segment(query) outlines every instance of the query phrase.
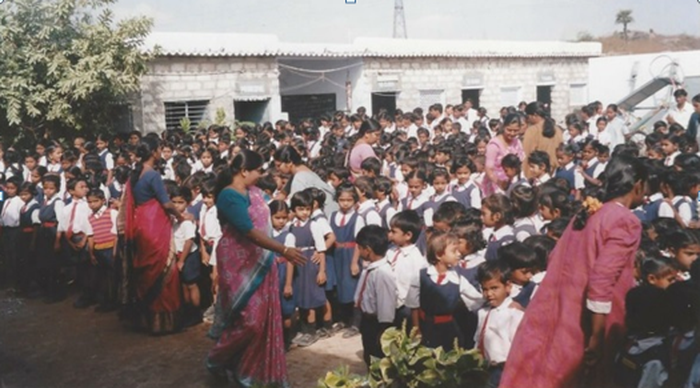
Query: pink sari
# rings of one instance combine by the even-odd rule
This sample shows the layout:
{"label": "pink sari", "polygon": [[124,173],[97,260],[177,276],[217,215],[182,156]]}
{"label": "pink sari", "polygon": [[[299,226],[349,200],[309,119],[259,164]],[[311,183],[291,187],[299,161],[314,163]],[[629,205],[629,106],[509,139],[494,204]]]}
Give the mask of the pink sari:
{"label": "pink sari", "polygon": [[[516,154],[522,161],[524,157],[524,151],[520,140],[516,138],[508,145],[498,136],[490,140],[486,148],[485,161],[485,167],[493,169],[498,180],[506,180],[507,178],[501,164],[502,159],[509,154]],[[482,192],[484,197],[497,193],[505,192],[498,186],[498,182],[492,182],[485,173],[482,185]]]}
{"label": "pink sari", "polygon": [[[207,366],[214,374],[221,374],[226,371],[232,372],[242,387],[263,386],[273,386],[286,387],[286,363],[283,339],[277,268],[272,253],[264,250],[256,245],[230,225],[225,225],[222,238],[217,247],[217,269],[219,273],[219,292],[217,296],[215,321],[208,335],[218,341],[210,351],[207,360]],[[250,205],[248,210],[255,229],[267,232],[269,228],[270,213],[261,191],[256,187],[249,189]]]}

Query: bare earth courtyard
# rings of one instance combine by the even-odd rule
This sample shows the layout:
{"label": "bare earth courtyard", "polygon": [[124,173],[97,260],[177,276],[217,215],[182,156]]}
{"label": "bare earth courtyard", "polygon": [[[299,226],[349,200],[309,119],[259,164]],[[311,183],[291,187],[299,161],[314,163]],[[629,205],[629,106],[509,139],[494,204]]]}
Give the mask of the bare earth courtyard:
{"label": "bare earth courtyard", "polygon": [[[71,299],[52,305],[46,305],[40,301],[5,297],[0,298],[0,388],[47,387],[131,387],[136,388],[165,387],[220,387],[220,383],[210,377],[204,366],[204,358],[212,343],[205,335],[209,325],[202,324],[175,335],[163,337],[153,337],[124,329],[115,314],[98,314],[89,310],[74,310]],[[320,341],[308,348],[294,348],[288,354],[289,379],[294,388],[316,387],[316,381],[328,371],[342,365],[349,365],[352,372],[361,373],[365,370],[361,357],[361,338],[344,339],[338,334],[333,338]]]}

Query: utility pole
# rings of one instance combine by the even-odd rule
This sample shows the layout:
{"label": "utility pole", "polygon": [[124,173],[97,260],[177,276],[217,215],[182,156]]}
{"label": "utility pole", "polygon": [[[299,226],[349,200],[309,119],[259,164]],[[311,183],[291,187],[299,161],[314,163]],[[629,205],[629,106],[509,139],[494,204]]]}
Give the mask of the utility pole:
{"label": "utility pole", "polygon": [[394,15],[394,21],[393,38],[398,39],[407,39],[407,30],[404,11],[403,0],[395,0]]}

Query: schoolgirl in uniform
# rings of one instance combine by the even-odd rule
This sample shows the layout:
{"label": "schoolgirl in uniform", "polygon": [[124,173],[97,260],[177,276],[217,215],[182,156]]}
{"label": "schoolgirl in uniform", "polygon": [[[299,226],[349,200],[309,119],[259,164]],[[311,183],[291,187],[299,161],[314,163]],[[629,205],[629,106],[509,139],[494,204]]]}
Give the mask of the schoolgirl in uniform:
{"label": "schoolgirl in uniform", "polygon": [[[291,345],[292,337],[292,320],[296,307],[292,283],[293,282],[294,266],[283,257],[279,255],[275,261],[278,271],[280,290],[280,300],[283,322],[283,332],[285,347],[288,350]],[[292,248],[296,246],[296,241],[294,235],[288,231],[289,213],[289,209],[285,201],[279,200],[272,200],[269,205],[271,217],[272,233],[273,239],[287,247]]]}
{"label": "schoolgirl in uniform", "polygon": [[35,185],[29,182],[24,182],[19,189],[19,196],[23,203],[19,216],[19,228],[20,232],[18,241],[12,243],[18,244],[18,266],[17,270],[18,278],[18,288],[21,293],[29,293],[32,282],[35,278],[36,264],[36,244],[40,221],[39,217],[40,205],[35,198],[36,194],[36,189]]}
{"label": "schoolgirl in uniform", "polygon": [[396,213],[397,211],[392,202],[393,184],[390,178],[382,176],[375,179],[375,191],[374,195],[376,200],[376,208],[382,222],[380,226],[386,229],[388,229],[391,219]]}
{"label": "schoolgirl in uniform", "polygon": [[408,195],[400,201],[400,207],[401,211],[409,210],[413,210],[417,212],[422,219],[424,216],[425,206],[427,199],[423,193],[426,188],[426,174],[419,170],[414,170],[406,176],[406,181],[408,188]]}
{"label": "schoolgirl in uniform", "polygon": [[575,187],[575,170],[576,172],[575,156],[577,152],[576,146],[562,144],[557,148],[556,153],[557,162],[559,166],[554,173],[554,178],[563,178],[569,183],[569,187],[573,190]]}
{"label": "schoolgirl in uniform", "polygon": [[5,197],[0,218],[0,224],[2,227],[2,244],[3,256],[7,270],[6,275],[13,287],[18,287],[19,271],[19,259],[18,255],[17,242],[20,232],[20,214],[24,203],[18,194],[20,188],[22,184],[22,177],[18,174],[7,179],[4,186],[4,191]]}
{"label": "schoolgirl in uniform", "polygon": [[379,207],[374,202],[375,194],[376,190],[375,185],[376,180],[362,175],[355,180],[354,185],[357,194],[358,202],[357,212],[364,222],[364,226],[371,225],[383,226],[383,221],[377,209]]}
{"label": "schoolgirl in uniform", "polygon": [[514,188],[510,195],[510,199],[513,205],[513,212],[515,219],[513,226],[513,232],[517,241],[523,241],[529,237],[538,234],[544,225],[536,214],[538,209],[537,196],[534,189],[528,186],[521,185]]}
{"label": "schoolgirl in uniform", "polygon": [[437,167],[431,174],[431,184],[435,192],[434,194],[430,196],[425,206],[424,217],[426,226],[429,227],[433,226],[433,216],[439,207],[441,205],[446,202],[457,202],[456,198],[448,191],[448,187],[450,178],[448,171],[444,168]]}
{"label": "schoolgirl in uniform", "polygon": [[551,179],[549,172],[551,167],[549,156],[545,151],[533,151],[528,157],[528,163],[530,171],[532,177],[531,184],[534,187],[538,187],[545,183]]}
{"label": "schoolgirl in uniform", "polygon": [[459,345],[464,347],[464,337],[455,319],[454,315],[462,299],[469,310],[477,310],[484,302],[478,290],[454,270],[460,259],[457,236],[449,233],[435,232],[428,241],[427,258],[429,266],[420,270],[419,278],[419,298],[420,304],[419,319],[423,345],[433,348],[440,347],[447,351],[452,350],[456,338]]}
{"label": "schoolgirl in uniform", "polygon": [[62,301],[65,295],[60,278],[59,251],[60,253],[60,236],[57,231],[59,217],[63,212],[64,204],[59,195],[61,181],[59,176],[55,174],[47,174],[42,179],[45,198],[41,205],[39,212],[39,217],[41,224],[39,231],[37,242],[37,255],[40,284],[44,292],[45,302],[50,303]]}
{"label": "schoolgirl in uniform", "polygon": [[481,192],[477,185],[470,179],[472,174],[476,173],[476,166],[469,158],[463,157],[454,160],[451,167],[451,172],[456,178],[456,183],[452,185],[450,191],[454,198],[467,209],[474,208],[480,209],[482,200],[481,196]]}
{"label": "schoolgirl in uniform", "polygon": [[485,254],[485,260],[490,261],[497,259],[497,250],[502,246],[515,241],[512,224],[514,220],[511,201],[505,195],[499,194],[495,194],[488,197],[483,201],[482,208],[482,219],[485,227],[492,228],[493,231],[489,237]]}

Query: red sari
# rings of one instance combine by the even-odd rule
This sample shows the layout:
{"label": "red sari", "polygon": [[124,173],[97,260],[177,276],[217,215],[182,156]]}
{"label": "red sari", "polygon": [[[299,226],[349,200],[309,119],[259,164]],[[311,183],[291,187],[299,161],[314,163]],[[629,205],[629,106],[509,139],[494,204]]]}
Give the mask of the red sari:
{"label": "red sari", "polygon": [[181,306],[181,293],[179,275],[175,262],[176,257],[172,235],[171,220],[158,200],[153,198],[139,205],[135,204],[130,183],[127,183],[124,196],[126,209],[125,218],[125,235],[130,252],[132,292],[135,300],[133,315],[134,325],[138,328],[147,330],[154,334],[164,334],[181,330],[180,310]]}
{"label": "red sari", "polygon": [[[256,245],[230,225],[226,224],[216,252],[219,290],[217,296],[215,321],[208,335],[218,341],[210,351],[207,360],[207,366],[214,374],[222,374],[226,371],[232,372],[241,387],[263,386],[269,387],[286,387],[286,363],[282,329],[282,321],[279,294],[278,274],[272,253]],[[254,187],[249,189],[250,204],[247,211],[255,229],[266,232],[270,231],[270,217],[269,210],[260,189]],[[225,190],[218,196],[232,195]]]}
{"label": "red sari", "polygon": [[[634,285],[634,262],[642,231],[640,222],[630,210],[615,202],[607,202],[600,210],[590,217],[584,229],[580,231],[574,230],[571,223],[550,256],[546,276],[528,307],[514,339],[500,384],[500,388],[530,387],[545,388],[586,386],[600,388],[610,386],[610,377],[615,355],[624,340],[625,295]],[[587,307],[587,301],[591,301],[596,307],[607,306],[610,310],[606,316],[603,355],[597,369],[587,376],[582,375],[583,356],[590,330],[590,312]]]}

